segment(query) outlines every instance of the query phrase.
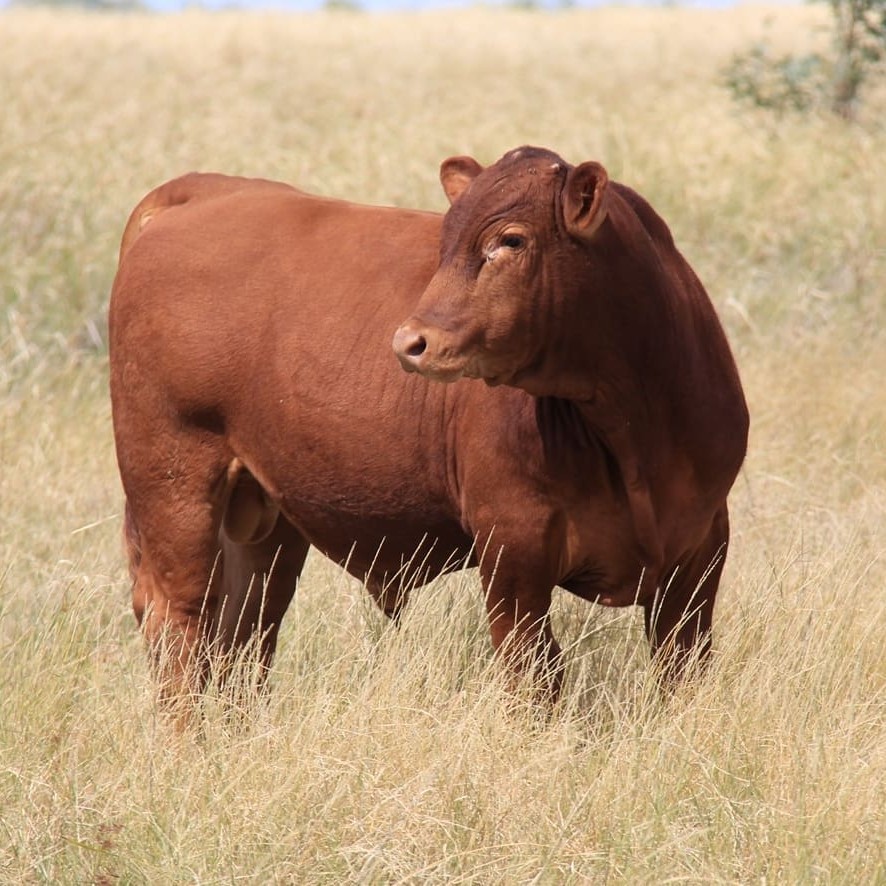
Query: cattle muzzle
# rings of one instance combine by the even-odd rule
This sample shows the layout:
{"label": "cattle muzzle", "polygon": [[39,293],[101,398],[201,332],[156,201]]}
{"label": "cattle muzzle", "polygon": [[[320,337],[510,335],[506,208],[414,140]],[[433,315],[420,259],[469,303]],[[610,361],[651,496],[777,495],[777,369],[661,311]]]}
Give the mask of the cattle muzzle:
{"label": "cattle muzzle", "polygon": [[403,369],[409,372],[416,372],[434,381],[453,382],[465,375],[465,365],[463,360],[450,353],[441,340],[439,332],[433,327],[424,327],[413,321],[408,321],[397,329],[393,338],[392,347]]}
{"label": "cattle muzzle", "polygon": [[402,366],[408,372],[415,372],[420,371],[422,358],[427,350],[428,343],[425,335],[413,328],[408,324],[404,324],[395,331],[392,347]]}

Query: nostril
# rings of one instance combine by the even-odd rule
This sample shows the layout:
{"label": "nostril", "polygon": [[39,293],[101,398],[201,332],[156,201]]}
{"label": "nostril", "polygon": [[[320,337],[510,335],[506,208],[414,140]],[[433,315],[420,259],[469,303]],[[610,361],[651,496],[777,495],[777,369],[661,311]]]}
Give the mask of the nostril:
{"label": "nostril", "polygon": [[419,357],[424,353],[427,347],[427,341],[424,336],[418,335],[408,346],[406,349],[406,355],[410,357]]}
{"label": "nostril", "polygon": [[424,355],[429,351],[429,340],[423,333],[414,328],[411,324],[407,323],[400,327],[395,334],[392,345],[395,353],[404,369],[411,372],[418,371]]}

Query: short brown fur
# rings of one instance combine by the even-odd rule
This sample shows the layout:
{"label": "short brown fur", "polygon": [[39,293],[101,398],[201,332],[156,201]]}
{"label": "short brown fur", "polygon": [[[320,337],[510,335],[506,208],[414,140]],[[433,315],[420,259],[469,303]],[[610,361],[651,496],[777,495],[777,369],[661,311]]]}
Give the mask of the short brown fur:
{"label": "short brown fur", "polygon": [[385,613],[395,617],[410,587],[463,562],[480,565],[494,644],[520,670],[531,656],[543,662],[554,694],[559,684],[559,652],[547,619],[554,585],[608,605],[643,605],[650,642],[670,671],[678,672],[689,649],[709,647],[712,611],[728,539],[726,497],[745,454],[748,415],[733,359],[705,290],[674,246],[665,224],[635,192],[609,181],[599,163],[572,167],[550,152],[526,147],[485,170],[467,157],[444,162],[440,175],[453,206],[447,216],[322,199],[274,182],[193,174],[166,184],[140,202],[126,227],[110,310],[111,390],[118,459],[125,492],[134,608],[153,649],[165,635],[172,645],[161,675],[166,692],[177,696],[205,671],[207,638],[234,650],[259,631],[268,661],[310,543],[363,579]]}

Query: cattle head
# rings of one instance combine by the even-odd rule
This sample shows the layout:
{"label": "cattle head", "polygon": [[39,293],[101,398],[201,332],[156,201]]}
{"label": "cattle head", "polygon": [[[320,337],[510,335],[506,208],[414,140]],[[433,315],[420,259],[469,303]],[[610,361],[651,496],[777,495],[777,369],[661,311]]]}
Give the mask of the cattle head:
{"label": "cattle head", "polygon": [[479,378],[491,385],[505,383],[539,394],[554,394],[552,377],[561,380],[576,345],[575,326],[588,320],[586,290],[595,272],[589,251],[605,226],[611,200],[608,175],[599,163],[589,162],[573,167],[548,150],[526,147],[511,151],[487,169],[468,157],[453,157],[443,162],[439,176],[451,206],[443,221],[439,266],[412,315],[396,332],[392,346],[404,369],[447,383],[463,377]]}

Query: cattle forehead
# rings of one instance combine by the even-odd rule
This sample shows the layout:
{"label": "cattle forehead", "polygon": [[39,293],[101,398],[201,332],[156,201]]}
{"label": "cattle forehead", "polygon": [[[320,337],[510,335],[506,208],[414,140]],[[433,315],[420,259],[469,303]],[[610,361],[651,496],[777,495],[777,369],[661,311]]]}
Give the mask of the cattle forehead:
{"label": "cattle forehead", "polygon": [[550,205],[544,194],[553,190],[550,186],[565,175],[568,165],[557,155],[545,149],[527,148],[518,148],[505,155],[496,163],[481,172],[461,199],[451,207],[447,220],[449,230],[454,225],[462,227],[468,220],[481,223],[491,219],[499,219],[516,211],[546,208]]}
{"label": "cattle forehead", "polygon": [[494,166],[506,166],[517,163],[533,163],[540,166],[559,167],[564,167],[566,164],[558,154],[545,148],[540,148],[532,146],[522,146],[506,153]]}
{"label": "cattle forehead", "polygon": [[523,147],[511,151],[479,174],[464,193],[450,208],[444,219],[441,246],[441,260],[448,263],[462,250],[477,251],[488,225],[502,222],[508,219],[527,222],[548,214],[555,204],[569,165],[553,152],[543,148]]}
{"label": "cattle forehead", "polygon": [[567,164],[555,155],[549,152],[542,154],[520,154],[516,156],[507,155],[485,171],[477,180],[477,192],[487,191],[503,194],[507,192],[530,195],[539,188],[547,188],[565,172]]}
{"label": "cattle forehead", "polygon": [[551,182],[564,174],[568,166],[557,154],[546,149],[527,146],[510,151],[480,174],[475,181],[475,186],[472,190],[476,199],[489,200],[491,204],[518,201],[527,197],[531,200],[536,196],[535,192],[540,188],[549,187]]}

